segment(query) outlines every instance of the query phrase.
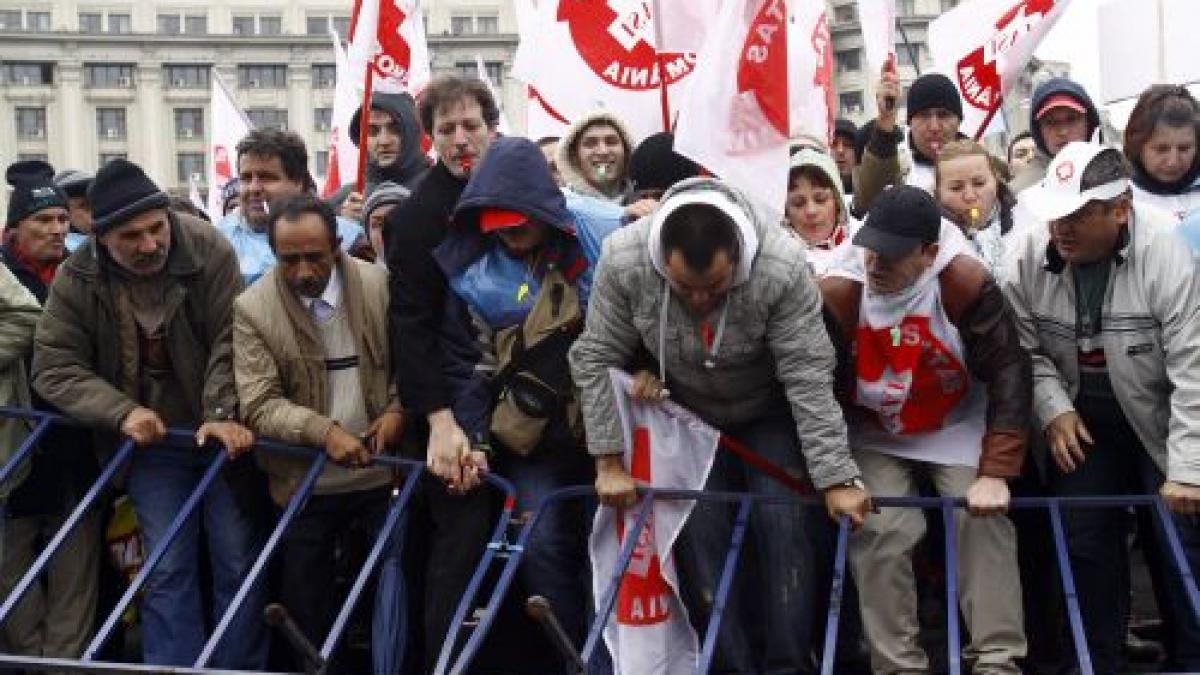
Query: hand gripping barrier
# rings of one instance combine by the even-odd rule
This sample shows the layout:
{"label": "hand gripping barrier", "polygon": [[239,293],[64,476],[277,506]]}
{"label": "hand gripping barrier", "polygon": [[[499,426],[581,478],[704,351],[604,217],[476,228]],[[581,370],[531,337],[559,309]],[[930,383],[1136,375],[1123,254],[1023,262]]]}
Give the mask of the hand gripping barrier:
{"label": "hand gripping barrier", "polygon": [[[227,461],[226,453],[212,450],[212,457],[203,475],[163,535],[79,659],[62,659],[0,654],[0,667],[24,668],[33,671],[97,672],[102,673],[237,673],[242,671],[213,669],[207,665],[298,512],[305,506],[328,457],[321,451],[259,439],[254,450],[311,458],[309,469],[242,584],[191,668],[96,661],[96,656],[110,638],[124,612],[198,506]],[[386,547],[415,491],[424,463],[390,456],[375,456],[372,463],[400,469],[405,475],[402,484],[396,489],[379,532],[319,650],[300,634],[284,610],[275,604],[267,608],[267,620],[282,629],[307,663],[307,673],[323,673],[349,622],[354,609],[384,555]],[[103,467],[101,473],[0,606],[0,623],[6,620],[98,498],[135,452],[133,441],[126,439]],[[77,422],[48,413],[0,406],[0,418],[18,418],[37,421],[29,435],[0,470],[0,484],[7,480],[31,455],[40,438],[55,424],[79,426]],[[515,500],[513,487],[501,477],[489,475],[484,480],[505,495],[505,505],[495,531],[502,534],[508,523]],[[194,431],[171,430],[161,447],[165,451],[188,449],[195,452]],[[479,568],[484,570],[495,551],[491,546]],[[475,589],[482,583],[482,572],[477,571]]]}
{"label": "hand gripping barrier", "polygon": [[[762,495],[743,493],[649,489],[639,490],[641,497],[634,509],[634,526],[626,532],[616,566],[596,604],[596,615],[581,650],[543,620],[543,625],[560,650],[567,654],[582,674],[600,646],[602,632],[613,611],[622,577],[631,562],[641,530],[645,527],[655,500],[689,500],[726,503],[738,507],[699,654],[697,674],[707,673],[713,661],[718,636],[754,504],[801,502],[813,508],[824,508],[822,500],[814,497]],[[1166,539],[1168,553],[1181,576],[1191,611],[1200,619],[1200,590],[1186,559],[1180,538],[1164,501],[1155,495],[1100,497],[1033,497],[1012,499],[1010,509],[1047,509],[1053,526],[1054,548],[1080,675],[1095,674],[1088,651],[1062,519],[1062,509],[1151,507]],[[548,495],[521,529],[514,543],[500,545],[507,552],[489,605],[451,667],[445,650],[435,674],[465,675],[493,623],[497,602],[509,589],[529,541],[544,512],[567,500],[595,498],[591,487],[566,487]],[[966,506],[965,500],[942,497],[875,497],[874,504],[880,507],[916,508],[940,512],[945,528],[944,553],[946,576],[947,663],[949,675],[963,674],[958,606],[955,510]],[[850,520],[843,516],[838,525],[820,673],[832,675],[842,609],[850,531]],[[530,599],[539,619],[549,610],[541,598]],[[465,597],[454,625],[460,625],[469,600]],[[456,638],[449,636],[444,649],[448,650]]]}

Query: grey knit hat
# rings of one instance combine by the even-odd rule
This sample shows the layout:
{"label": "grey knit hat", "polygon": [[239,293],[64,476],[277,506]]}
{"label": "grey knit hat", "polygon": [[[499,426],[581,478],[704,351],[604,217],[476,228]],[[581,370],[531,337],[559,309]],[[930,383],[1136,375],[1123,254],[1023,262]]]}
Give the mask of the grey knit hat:
{"label": "grey knit hat", "polygon": [[389,181],[385,181],[374,186],[364,202],[362,218],[365,222],[369,218],[372,211],[381,206],[392,204],[397,204],[405,200],[410,194],[410,190],[403,186]]}

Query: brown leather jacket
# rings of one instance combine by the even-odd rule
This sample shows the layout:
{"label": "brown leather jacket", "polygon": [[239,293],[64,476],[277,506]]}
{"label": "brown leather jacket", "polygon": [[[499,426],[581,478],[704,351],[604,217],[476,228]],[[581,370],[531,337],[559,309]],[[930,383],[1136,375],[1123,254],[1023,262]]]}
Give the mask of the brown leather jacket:
{"label": "brown leather jacket", "polygon": [[[1032,369],[1029,355],[1021,348],[1012,313],[1000,289],[981,263],[968,256],[957,256],[939,275],[942,302],[948,317],[960,332],[966,353],[967,366],[974,378],[986,383],[988,388],[987,425],[978,470],[980,475],[1005,478],[1019,476],[1026,452],[1027,428],[1032,402]],[[847,407],[854,384],[853,365],[850,361],[851,341],[856,331],[862,294],[862,284],[845,278],[827,277],[818,282],[824,299],[826,324],[839,355],[839,368],[836,380],[839,397]]]}

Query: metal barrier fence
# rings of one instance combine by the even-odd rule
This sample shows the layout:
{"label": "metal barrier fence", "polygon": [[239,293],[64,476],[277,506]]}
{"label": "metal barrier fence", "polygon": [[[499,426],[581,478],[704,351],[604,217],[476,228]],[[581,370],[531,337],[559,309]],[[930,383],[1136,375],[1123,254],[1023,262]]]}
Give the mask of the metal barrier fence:
{"label": "metal barrier fence", "polygon": [[[97,656],[116,628],[117,622],[224,467],[227,455],[216,450],[196,486],[79,659],[59,659],[0,654],[0,668],[108,673],[238,673],[209,667],[208,663],[296,515],[304,507],[327,460],[323,452],[260,439],[255,449],[311,458],[308,471],[280,517],[250,571],[192,667],[171,667],[98,661]],[[436,675],[464,675],[481,648],[509,590],[533,533],[549,510],[569,500],[594,498],[591,486],[566,487],[549,495],[523,524],[514,541],[506,535],[515,509],[515,490],[509,482],[492,473],[485,480],[505,497],[488,545],[459,604],[437,661]],[[697,673],[706,673],[714,657],[718,634],[755,504],[808,502],[815,509],[824,505],[814,497],[782,497],[740,493],[645,489],[636,507],[634,527],[626,533],[616,567],[596,604],[597,612],[580,652],[555,627],[552,612],[544,621],[557,645],[583,670],[600,649],[601,633],[613,611],[622,576],[632,560],[636,542],[647,523],[655,500],[689,500],[727,503],[738,507],[703,642]],[[1013,498],[1011,509],[1048,509],[1073,643],[1081,675],[1093,674],[1061,518],[1063,508],[1152,508],[1166,540],[1169,555],[1180,573],[1191,609],[1200,619],[1200,593],[1166,505],[1156,496]],[[268,610],[268,620],[280,621],[288,639],[304,658],[309,672],[322,672],[345,632],[353,611],[383,556],[385,548],[412,497],[424,463],[379,455],[373,462],[403,470],[405,479],[395,493],[375,540],[319,650],[281,616]],[[4,622],[134,452],[133,441],[125,440],[102,468],[96,480],[0,606],[0,623]],[[940,511],[945,526],[947,652],[950,675],[962,674],[957,591],[957,551],[953,512],[965,502],[949,498],[874,498],[876,505]],[[850,527],[843,517],[838,527],[821,668],[822,675],[832,675],[842,608]],[[0,407],[0,417],[35,420],[31,433],[0,470],[0,486],[31,456],[39,440],[52,425],[75,423],[43,412]],[[168,441],[195,451],[192,432],[171,430]],[[487,595],[480,612],[472,612],[480,595]],[[486,579],[497,572],[491,591],[485,589]],[[478,617],[477,624],[466,621],[471,613]]]}

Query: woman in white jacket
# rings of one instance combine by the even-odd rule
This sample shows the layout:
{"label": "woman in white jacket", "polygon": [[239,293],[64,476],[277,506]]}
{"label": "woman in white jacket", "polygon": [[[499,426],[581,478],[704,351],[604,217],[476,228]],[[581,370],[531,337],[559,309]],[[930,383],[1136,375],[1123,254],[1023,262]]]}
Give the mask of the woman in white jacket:
{"label": "woman in white jacket", "polygon": [[998,280],[1003,269],[1006,245],[1014,228],[1014,209],[1016,201],[1001,175],[997,160],[980,144],[974,141],[963,139],[948,143],[939,155],[936,165],[935,195],[945,218],[957,225],[970,241],[975,252]]}
{"label": "woman in white jacket", "polygon": [[1133,197],[1136,202],[1153,205],[1171,212],[1180,220],[1200,207],[1200,154],[1196,151],[1200,140],[1200,104],[1185,87],[1171,85],[1154,85],[1143,92],[1131,113],[1124,135],[1124,154],[1132,166]]}
{"label": "woman in white jacket", "polygon": [[807,261],[814,277],[822,277],[848,238],[851,223],[839,173],[832,156],[811,147],[804,147],[793,153],[790,166],[784,224],[805,245]]}

